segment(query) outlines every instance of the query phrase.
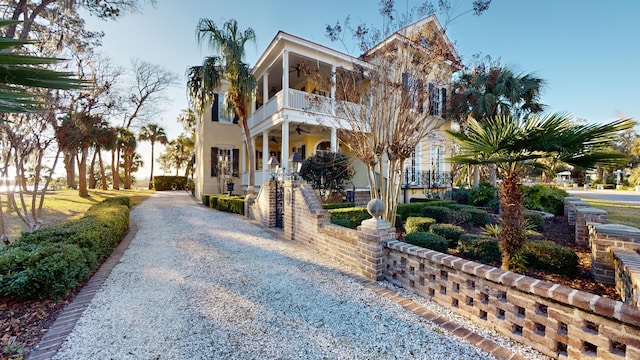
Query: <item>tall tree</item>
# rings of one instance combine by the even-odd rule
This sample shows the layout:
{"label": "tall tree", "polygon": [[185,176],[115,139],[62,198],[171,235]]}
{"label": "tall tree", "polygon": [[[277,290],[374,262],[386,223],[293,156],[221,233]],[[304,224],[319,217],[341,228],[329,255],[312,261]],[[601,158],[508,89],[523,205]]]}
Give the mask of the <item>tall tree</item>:
{"label": "tall tree", "polygon": [[199,114],[203,114],[206,106],[212,102],[214,94],[224,79],[229,85],[226,100],[230,110],[238,116],[239,124],[243,129],[249,161],[248,192],[253,194],[255,185],[255,154],[247,121],[249,104],[256,88],[256,80],[251,73],[249,65],[242,61],[245,54],[245,46],[247,42],[255,42],[255,34],[252,28],[240,30],[236,20],[231,19],[219,27],[210,19],[200,19],[196,31],[199,46],[205,41],[217,54],[213,56],[206,57],[202,65],[192,67],[188,69],[188,94],[192,107]]}
{"label": "tall tree", "polygon": [[502,175],[499,193],[502,227],[499,237],[500,246],[503,252],[502,268],[506,270],[518,270],[521,265],[518,255],[521,247],[525,240],[524,225],[524,202],[520,187],[520,179],[525,167],[530,164],[535,165],[535,159],[556,158],[567,164],[587,169],[599,165],[616,164],[627,161],[628,157],[623,153],[603,151],[605,147],[613,143],[620,131],[633,127],[635,122],[628,119],[620,120],[607,124],[575,124],[567,114],[556,114],[540,116],[534,114],[527,119],[517,119],[510,115],[503,115],[485,119],[481,122],[473,118],[469,118],[467,129],[463,132],[448,131],[449,136],[461,146],[461,153],[453,157],[451,161],[464,164],[495,164]]}
{"label": "tall tree", "polygon": [[147,124],[141,128],[138,138],[141,141],[149,141],[151,145],[151,161],[150,168],[151,166],[149,181],[149,189],[153,189],[153,181],[154,159],[154,151],[155,143],[157,142],[163,145],[167,144],[168,140],[164,129],[157,124]]}

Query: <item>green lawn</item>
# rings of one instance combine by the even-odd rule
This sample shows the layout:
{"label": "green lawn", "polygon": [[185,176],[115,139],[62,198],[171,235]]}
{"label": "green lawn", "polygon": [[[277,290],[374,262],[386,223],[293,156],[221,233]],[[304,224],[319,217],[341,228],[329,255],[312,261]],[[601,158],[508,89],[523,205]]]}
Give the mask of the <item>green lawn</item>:
{"label": "green lawn", "polygon": [[616,223],[630,226],[640,228],[640,206],[636,205],[631,205],[618,202],[598,199],[584,198],[581,200],[588,202],[593,207],[604,210],[608,212],[608,218],[610,223]]}
{"label": "green lawn", "polygon": [[[42,218],[46,226],[57,224],[82,217],[89,207],[110,197],[127,196],[131,197],[131,205],[135,206],[151,195],[153,190],[89,190],[89,197],[84,198],[79,196],[77,190],[60,190],[48,192],[44,201]],[[19,236],[21,232],[27,230],[27,228],[23,221],[18,217],[15,211],[11,211],[7,212],[6,201],[6,197],[3,196],[2,202],[5,227],[11,240],[15,240]]]}

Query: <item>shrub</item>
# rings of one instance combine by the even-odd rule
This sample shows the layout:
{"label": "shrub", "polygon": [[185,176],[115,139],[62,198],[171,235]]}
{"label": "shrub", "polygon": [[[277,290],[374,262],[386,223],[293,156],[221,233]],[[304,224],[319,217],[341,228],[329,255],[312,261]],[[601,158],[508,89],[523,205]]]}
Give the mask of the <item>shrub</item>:
{"label": "shrub", "polygon": [[467,204],[467,205],[471,204],[470,194],[470,190],[469,189],[459,188],[454,188],[448,191],[448,193],[449,197],[454,201],[459,204]]}
{"label": "shrub", "polygon": [[356,207],[352,208],[346,208],[332,209],[327,211],[331,214],[331,219],[344,219],[350,221],[349,227],[354,229],[361,224],[362,221],[371,218],[371,215],[368,213],[366,208]]}
{"label": "shrub", "polygon": [[209,207],[209,200],[211,195],[209,194],[203,194],[202,197],[202,204],[205,206]]}
{"label": "shrub", "polygon": [[404,221],[412,214],[420,214],[422,217],[424,207],[428,205],[424,203],[419,202],[415,203],[405,203],[397,205],[396,213],[401,216]]}
{"label": "shrub", "polygon": [[428,206],[437,206],[450,208],[448,207],[458,205],[455,201],[449,200],[442,200],[436,199],[432,201],[431,201],[426,204]]}
{"label": "shrub", "polygon": [[529,265],[536,268],[548,270],[561,275],[574,275],[578,272],[579,258],[570,247],[561,246],[551,241],[544,240],[542,241],[529,241],[524,244],[522,248],[522,254]]}
{"label": "shrub", "polygon": [[448,215],[447,220],[446,222],[450,224],[457,225],[468,224],[470,221],[472,217],[470,214],[465,211],[461,211],[451,210]]}
{"label": "shrub", "polygon": [[322,204],[322,207],[325,209],[330,210],[328,209],[347,208],[351,208],[355,207],[355,204],[352,202],[343,202],[339,203],[330,203]]}
{"label": "shrub", "polygon": [[404,238],[407,243],[441,252],[447,253],[448,248],[448,241],[444,238],[438,235],[432,233],[422,232],[416,232],[409,234]]}
{"label": "shrub", "polygon": [[304,160],[300,170],[299,175],[311,185],[313,189],[319,190],[322,196],[327,196],[334,192],[340,191],[344,189],[344,184],[348,183],[353,176],[354,172],[348,157],[341,153],[327,152],[319,152]]}
{"label": "shrub", "polygon": [[479,227],[479,226],[483,226],[491,222],[491,217],[488,212],[484,210],[472,207],[470,208],[465,208],[460,210],[460,212],[464,212],[470,216],[470,220],[469,221],[471,225]]}
{"label": "shrub", "polygon": [[128,198],[116,197],[92,206],[82,218],[65,223],[23,234],[11,244],[0,250],[0,294],[12,298],[43,298],[52,297],[57,299],[65,295],[81,281],[85,279],[91,270],[95,269],[102,258],[109,254],[127,232],[129,224]]}
{"label": "shrub", "polygon": [[545,229],[545,224],[543,215],[537,212],[529,211],[525,211],[524,215],[525,219],[528,223],[528,228],[537,232],[543,232]]}
{"label": "shrub", "polygon": [[473,260],[476,260],[484,263],[501,262],[501,253],[498,241],[495,239],[477,236],[478,235],[463,235],[458,243],[457,249],[463,257]]}
{"label": "shrub", "polygon": [[224,195],[217,198],[217,205],[216,209],[222,211],[234,213],[244,215],[244,196],[232,196]]}
{"label": "shrub", "polygon": [[525,197],[525,208],[532,210],[537,210],[551,213],[557,215],[562,215],[564,207],[563,202],[564,198],[569,194],[562,189],[541,185],[534,185],[532,186],[522,186],[521,190]]}
{"label": "shrub", "polygon": [[433,218],[440,223],[445,223],[449,221],[449,216],[451,212],[449,208],[441,206],[425,206],[423,211],[424,216]]}
{"label": "shrub", "polygon": [[470,204],[476,206],[491,207],[491,208],[495,207],[498,201],[496,189],[490,183],[486,182],[481,182],[478,187],[470,189],[469,194]]}
{"label": "shrub", "polygon": [[456,248],[456,247],[461,236],[465,234],[465,231],[460,227],[455,225],[447,224],[435,224],[430,227],[430,232],[436,234],[445,238],[449,241],[449,248]]}
{"label": "shrub", "polygon": [[436,223],[435,219],[430,218],[426,217],[409,217],[406,221],[405,226],[405,230],[407,234],[418,232],[428,232],[431,226]]}
{"label": "shrub", "polygon": [[333,219],[332,217],[331,222],[333,224],[338,225],[344,227],[350,228],[351,226],[351,221],[347,219],[338,219],[340,218]]}
{"label": "shrub", "polygon": [[209,198],[209,207],[212,208],[217,209],[218,205],[218,199],[222,196],[224,195],[220,194],[217,194],[215,195],[210,195]]}
{"label": "shrub", "polygon": [[153,186],[156,191],[177,190],[183,190],[187,188],[187,178],[184,176],[154,176],[153,181]]}
{"label": "shrub", "polygon": [[419,198],[413,197],[410,199],[410,203],[426,203],[434,201],[438,201],[440,199],[428,198]]}

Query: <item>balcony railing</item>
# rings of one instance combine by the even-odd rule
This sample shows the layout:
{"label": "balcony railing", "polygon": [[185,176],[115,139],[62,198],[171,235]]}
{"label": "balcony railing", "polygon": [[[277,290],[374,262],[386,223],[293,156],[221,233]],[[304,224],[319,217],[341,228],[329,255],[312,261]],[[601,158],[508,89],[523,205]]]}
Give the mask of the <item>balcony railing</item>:
{"label": "balcony railing", "polygon": [[453,172],[435,171],[418,171],[404,170],[402,187],[407,188],[426,188],[430,189],[435,188],[450,188],[453,184]]}
{"label": "balcony railing", "polygon": [[290,89],[289,92],[289,107],[300,110],[317,113],[331,115],[331,101],[329,97],[312,94],[298,90]]}

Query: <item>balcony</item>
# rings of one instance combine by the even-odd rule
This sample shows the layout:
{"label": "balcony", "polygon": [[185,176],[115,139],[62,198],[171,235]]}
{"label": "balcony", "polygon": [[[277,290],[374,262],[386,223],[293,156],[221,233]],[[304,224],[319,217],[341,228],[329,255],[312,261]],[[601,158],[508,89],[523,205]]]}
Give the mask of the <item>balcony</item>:
{"label": "balcony", "polygon": [[418,171],[404,170],[403,177],[402,188],[421,188],[428,189],[447,188],[451,188],[453,184],[453,172],[435,171]]}

